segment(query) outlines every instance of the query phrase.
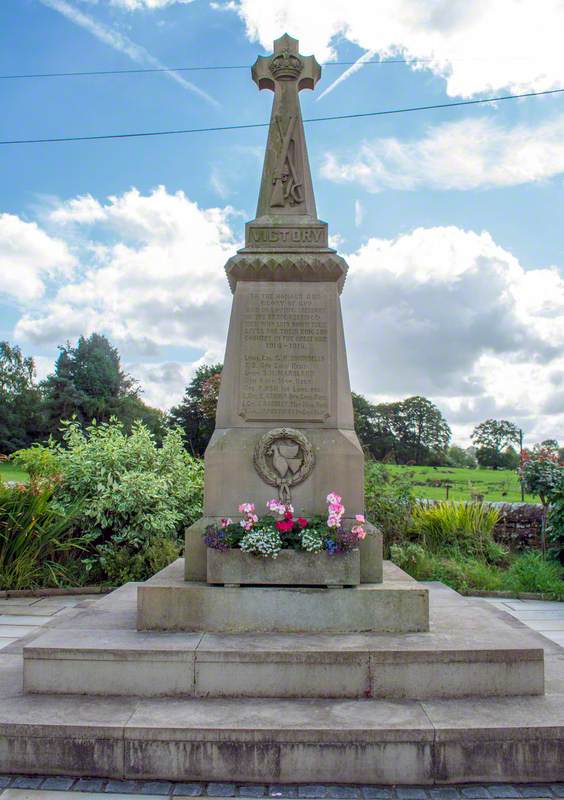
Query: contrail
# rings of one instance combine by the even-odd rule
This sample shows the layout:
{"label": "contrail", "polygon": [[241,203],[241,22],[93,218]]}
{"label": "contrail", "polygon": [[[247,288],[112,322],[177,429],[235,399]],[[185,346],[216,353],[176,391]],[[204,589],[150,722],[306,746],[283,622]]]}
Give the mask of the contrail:
{"label": "contrail", "polygon": [[350,67],[346,70],[316,98],[318,101],[328,94],[341,83],[348,79],[352,75],[363,67],[364,63],[372,59],[377,52],[377,50],[370,50],[365,53]]}
{"label": "contrail", "polygon": [[[114,49],[126,55],[133,61],[140,64],[146,64],[163,69],[169,69],[143,47],[137,44],[119,32],[93,19],[64,0],[39,0],[46,6],[58,12],[77,25],[87,30],[94,36]],[[198,95],[212,105],[217,107],[221,105],[211,96],[173,71],[163,73],[187,90]]]}

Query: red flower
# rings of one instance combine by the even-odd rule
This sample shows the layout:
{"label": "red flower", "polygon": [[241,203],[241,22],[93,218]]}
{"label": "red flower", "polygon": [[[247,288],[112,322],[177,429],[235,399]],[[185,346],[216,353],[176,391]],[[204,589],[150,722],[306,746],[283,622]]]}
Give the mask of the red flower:
{"label": "red flower", "polygon": [[306,526],[307,528],[308,523],[307,519],[303,518],[304,517],[299,517],[297,520],[298,524],[303,530]]}
{"label": "red flower", "polygon": [[288,511],[287,510],[284,514],[284,520],[289,521],[293,519],[293,517],[292,512]]}
{"label": "red flower", "polygon": [[291,531],[294,524],[292,520],[286,520],[284,521],[279,521],[275,523],[276,529],[281,533],[286,533]]}

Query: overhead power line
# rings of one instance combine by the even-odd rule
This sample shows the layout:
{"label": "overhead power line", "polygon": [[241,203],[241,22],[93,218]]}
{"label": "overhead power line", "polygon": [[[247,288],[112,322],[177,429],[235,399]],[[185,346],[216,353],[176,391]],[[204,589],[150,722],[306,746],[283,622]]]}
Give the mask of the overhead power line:
{"label": "overhead power line", "polygon": [[[107,70],[74,71],[42,73],[28,73],[0,75],[0,80],[70,77],[97,76],[120,75],[171,72],[212,71],[235,70],[250,70],[251,65],[197,65],[195,66],[149,68],[138,68]],[[361,65],[380,65],[430,63],[435,59],[429,58],[419,58],[415,59],[388,59],[384,60],[376,59],[364,61]],[[355,65],[357,61],[336,61],[323,63],[322,67],[350,66]],[[452,61],[485,60],[479,57],[467,59],[452,59]]]}
{"label": "overhead power line", "polygon": [[[186,129],[179,129],[80,136],[73,136],[10,140],[0,141],[0,145],[12,145],[105,140],[163,136],[198,133],[259,128],[269,127],[269,122],[257,123],[239,124]],[[468,106],[524,98],[564,93],[564,88],[544,91],[501,96],[472,100],[421,106],[382,110],[378,111],[308,118],[304,119],[304,123],[310,123],[381,116],[440,109],[446,109],[464,106]]]}

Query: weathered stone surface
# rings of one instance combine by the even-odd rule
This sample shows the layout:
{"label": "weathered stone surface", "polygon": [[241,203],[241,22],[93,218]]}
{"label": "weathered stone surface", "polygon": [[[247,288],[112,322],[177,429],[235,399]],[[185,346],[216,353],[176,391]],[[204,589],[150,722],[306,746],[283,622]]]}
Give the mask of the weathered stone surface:
{"label": "weathered stone surface", "polygon": [[354,586],[360,584],[360,554],[358,549],[343,555],[331,556],[326,553],[308,553],[285,550],[281,551],[275,559],[257,557],[237,549],[222,551],[209,549],[207,555],[207,583],[212,584],[231,584],[328,586],[333,585]]}
{"label": "weathered stone surface", "polygon": [[195,582],[185,582],[182,562],[181,558],[176,563],[138,587],[138,614],[137,625],[139,630],[241,632],[348,632],[379,631],[402,632],[428,630],[428,591],[413,581],[367,584],[341,589],[294,587],[267,587],[249,586],[238,588],[219,587]]}

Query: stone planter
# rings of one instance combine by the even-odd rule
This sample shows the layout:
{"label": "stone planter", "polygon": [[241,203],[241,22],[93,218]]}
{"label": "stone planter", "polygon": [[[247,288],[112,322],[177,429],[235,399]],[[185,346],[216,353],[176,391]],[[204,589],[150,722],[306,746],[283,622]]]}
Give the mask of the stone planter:
{"label": "stone planter", "polygon": [[331,587],[354,586],[360,584],[360,551],[356,548],[347,554],[330,556],[326,553],[311,553],[288,550],[281,551],[276,559],[266,558],[246,553],[238,549],[223,551],[207,548],[207,583],[233,586],[246,585],[311,586],[327,586]]}

